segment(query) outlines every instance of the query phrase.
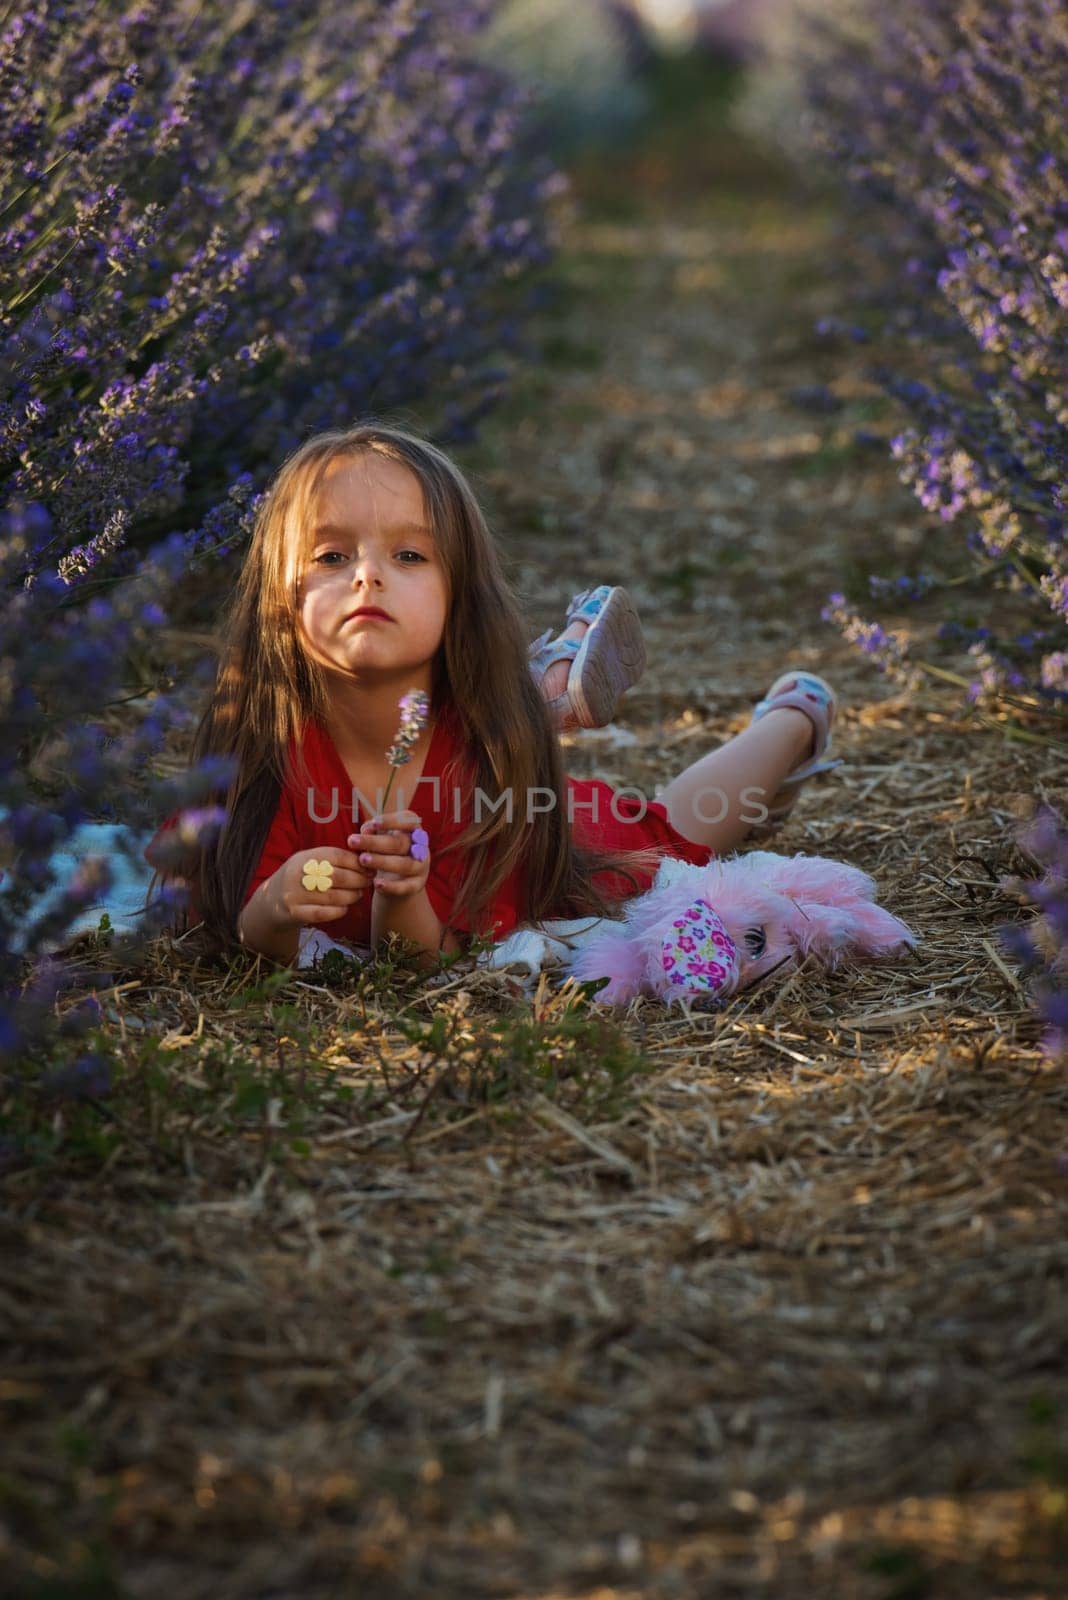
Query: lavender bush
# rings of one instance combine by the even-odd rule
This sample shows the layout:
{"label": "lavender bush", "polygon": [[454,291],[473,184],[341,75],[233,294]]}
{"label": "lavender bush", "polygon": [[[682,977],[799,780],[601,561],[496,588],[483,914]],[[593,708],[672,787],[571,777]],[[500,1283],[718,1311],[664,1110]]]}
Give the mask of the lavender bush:
{"label": "lavender bush", "polygon": [[548,203],[562,181],[532,149],[522,121],[526,96],[474,50],[492,8],[488,0],[245,0],[15,1],[0,33],[0,858],[0,1050],[8,1054],[40,1037],[54,1000],[57,964],[42,963],[25,989],[25,958],[60,941],[76,909],[99,893],[107,863],[89,861],[42,917],[28,911],[53,884],[52,855],[88,816],[144,823],[179,804],[195,809],[189,827],[212,826],[230,774],[216,769],[163,792],[148,781],[163,735],[191,714],[168,680],[165,605],[198,571],[226,582],[225,558],[245,537],[264,477],[309,431],[420,403],[423,423],[446,441],[469,436],[502,387],[524,304],[514,285],[549,254]]}
{"label": "lavender bush", "polygon": [[[970,0],[908,0],[890,9],[866,0],[782,0],[769,54],[771,93],[749,100],[749,126],[763,114],[782,132],[790,106],[803,148],[823,150],[828,170],[848,179],[886,266],[881,282],[866,289],[865,307],[881,334],[906,341],[909,372],[879,366],[873,374],[903,407],[908,423],[891,442],[900,475],[948,533],[939,550],[940,566],[962,568],[949,580],[924,573],[870,579],[871,597],[899,605],[937,591],[943,607],[942,639],[968,654],[967,694],[980,709],[996,704],[1017,721],[1049,720],[1054,739],[1063,739],[1068,702],[1068,339],[1068,150],[1064,135],[1064,85],[1068,78],[1068,12],[1054,0],[1008,0],[996,9]],[[1029,848],[1046,875],[1028,891],[1043,913],[1032,931],[1007,934],[1009,947],[1039,974],[1039,998],[1054,1050],[1068,1040],[1068,924],[1064,827],[1043,813],[1028,832]],[[852,600],[837,592],[823,612],[883,670],[908,685],[938,667],[913,660],[907,635],[865,618]],[[947,581],[971,589],[971,617],[949,617]],[[818,331],[865,339],[854,317],[832,319]]]}
{"label": "lavender bush", "polygon": [[[1065,338],[1068,303],[1068,163],[1063,134],[1063,87],[1068,75],[1068,15],[1051,0],[1010,0],[995,10],[974,0],[911,0],[890,9],[864,0],[841,0],[829,7],[782,1],[797,52],[793,70],[803,113],[796,124],[863,201],[862,224],[874,233],[888,267],[883,330],[909,342],[909,373],[880,366],[874,374],[908,415],[892,446],[902,480],[956,537],[940,551],[945,567],[964,554],[971,577],[973,624],[950,623],[943,636],[972,657],[967,690],[972,701],[1062,717],[1068,709],[1068,558],[1065,537],[1068,502],[1068,345]],[[855,609],[835,596],[828,612],[869,648]],[[933,586],[929,575],[913,575],[893,592],[898,600],[917,598]],[[889,653],[880,664],[912,670]]]}
{"label": "lavender bush", "polygon": [[1040,912],[1029,927],[1010,926],[1001,931],[1002,944],[1032,978],[1037,1007],[1046,1024],[1044,1048],[1051,1057],[1068,1052],[1068,825],[1051,807],[1042,806],[1020,837],[1021,847],[1042,872],[1041,879],[1028,881],[1010,880],[1008,887],[1023,891]]}

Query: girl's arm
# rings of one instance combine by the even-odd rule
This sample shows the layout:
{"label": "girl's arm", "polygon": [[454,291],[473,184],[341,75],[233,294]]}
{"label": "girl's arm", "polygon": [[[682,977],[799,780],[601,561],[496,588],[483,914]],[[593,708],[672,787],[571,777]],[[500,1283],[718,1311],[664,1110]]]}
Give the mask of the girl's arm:
{"label": "girl's arm", "polygon": [[238,919],[238,935],[241,943],[281,964],[291,964],[297,953],[301,925],[284,916],[278,903],[277,873],[261,884],[246,903]]}
{"label": "girl's arm", "polygon": [[459,942],[452,930],[444,931],[443,925],[432,908],[424,885],[420,891],[400,897],[384,892],[381,888],[375,889],[371,911],[371,939],[375,946],[390,933],[396,933],[417,943],[428,953],[455,953],[460,947]]}
{"label": "girl's arm", "polygon": [[423,860],[411,855],[412,835],[421,822],[415,812],[399,811],[370,821],[349,839],[360,865],[373,874],[373,897],[371,911],[371,944],[376,945],[392,932],[414,941],[428,954],[453,953],[460,949],[460,942],[451,930],[447,932],[432,906],[426,888],[430,859],[428,849]]}

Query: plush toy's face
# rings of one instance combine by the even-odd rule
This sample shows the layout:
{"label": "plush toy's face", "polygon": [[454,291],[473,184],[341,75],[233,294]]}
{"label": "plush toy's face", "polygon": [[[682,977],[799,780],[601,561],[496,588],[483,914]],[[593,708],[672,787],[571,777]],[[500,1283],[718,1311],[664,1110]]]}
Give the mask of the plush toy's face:
{"label": "plush toy's face", "polygon": [[705,899],[698,898],[671,922],[661,941],[660,958],[663,975],[663,992],[712,1002],[733,991],[736,984],[739,962],[737,945],[727,932],[719,915]]}
{"label": "plush toy's face", "polygon": [[704,897],[700,897],[662,928],[659,943],[659,966],[655,986],[667,999],[686,999],[699,1008],[713,1008],[755,982],[766,973],[794,959],[794,948],[780,919],[761,924],[733,924],[735,919],[726,920]]}

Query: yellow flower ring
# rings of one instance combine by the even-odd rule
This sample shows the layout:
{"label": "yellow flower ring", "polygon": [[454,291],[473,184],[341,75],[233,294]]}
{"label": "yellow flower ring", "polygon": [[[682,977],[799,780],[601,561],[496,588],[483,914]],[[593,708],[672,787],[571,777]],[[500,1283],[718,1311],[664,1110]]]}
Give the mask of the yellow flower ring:
{"label": "yellow flower ring", "polygon": [[328,892],[332,888],[333,870],[333,863],[328,859],[318,860],[310,857],[305,863],[303,870],[302,885],[305,890],[323,892]]}

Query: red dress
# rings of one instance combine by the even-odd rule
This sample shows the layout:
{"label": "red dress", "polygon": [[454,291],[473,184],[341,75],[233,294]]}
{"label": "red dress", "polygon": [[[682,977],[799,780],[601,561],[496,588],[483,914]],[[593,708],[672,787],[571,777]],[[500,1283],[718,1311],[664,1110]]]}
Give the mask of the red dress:
{"label": "red dress", "polygon": [[[297,851],[335,847],[348,850],[347,837],[375,813],[361,803],[326,727],[312,721],[306,729],[303,752],[314,790],[287,782],[243,902]],[[465,862],[461,852],[442,853],[468,826],[473,813],[474,788],[464,777],[463,753],[455,720],[446,713],[437,718],[421,777],[414,794],[405,792],[405,806],[418,814],[429,837],[430,859],[427,894],[436,916],[459,932],[472,932],[469,919],[452,917]],[[578,845],[627,852],[655,847],[676,858],[704,866],[713,856],[711,848],[689,841],[671,826],[663,803],[631,797],[603,781],[567,778],[567,802],[573,837]],[[515,869],[480,916],[480,927],[500,940],[521,921],[521,869]],[[332,938],[369,945],[371,894],[367,893],[341,917],[320,925]],[[621,875],[607,872],[596,875],[597,888],[609,895],[628,896],[652,885],[653,871],[636,872],[638,891]],[[169,817],[145,851],[150,860],[154,844],[175,823]],[[539,791],[531,806],[545,805],[547,797]],[[522,796],[513,797],[516,814],[522,814]],[[394,786],[404,787],[403,767]],[[491,815],[488,801],[482,814]]]}

